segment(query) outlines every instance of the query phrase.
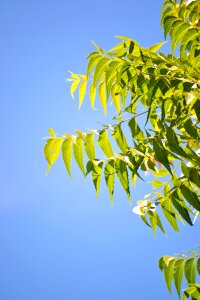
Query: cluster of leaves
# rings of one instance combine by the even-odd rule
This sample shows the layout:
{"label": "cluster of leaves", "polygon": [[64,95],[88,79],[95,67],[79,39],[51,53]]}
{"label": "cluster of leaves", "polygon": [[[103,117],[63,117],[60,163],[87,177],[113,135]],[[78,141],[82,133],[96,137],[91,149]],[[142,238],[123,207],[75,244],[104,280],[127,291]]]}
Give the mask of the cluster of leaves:
{"label": "cluster of leaves", "polygon": [[[70,161],[73,155],[84,176],[92,172],[92,177],[98,196],[102,172],[106,181],[111,199],[113,198],[115,178],[117,176],[129,199],[130,199],[130,182],[135,181],[136,177],[142,178],[142,172],[146,171],[151,172],[154,177],[168,176],[166,180],[152,180],[152,188],[156,190],[150,194],[142,201],[138,202],[142,219],[155,230],[158,225],[164,231],[161,221],[156,210],[157,206],[161,207],[165,217],[174,229],[178,231],[177,219],[184,220],[192,226],[191,214],[200,211],[200,202],[197,191],[199,187],[200,177],[199,167],[200,159],[197,153],[199,148],[199,111],[200,107],[199,94],[199,70],[200,60],[198,47],[188,55],[187,51],[191,48],[191,35],[189,28],[182,40],[178,37],[181,42],[181,46],[185,51],[183,56],[176,58],[172,55],[166,55],[157,52],[163,43],[155,45],[147,49],[139,46],[137,42],[129,38],[119,37],[122,41],[108,52],[96,46],[97,50],[89,55],[87,75],[79,75],[71,73],[71,93],[73,97],[75,90],[79,88],[79,108],[86,94],[88,84],[91,104],[94,109],[96,91],[98,87],[99,98],[105,113],[107,109],[107,103],[110,97],[119,116],[115,119],[116,123],[112,125],[105,125],[101,130],[94,130],[88,133],[76,131],[76,135],[67,134],[58,137],[51,128],[52,135],[47,141],[45,148],[45,154],[49,169],[58,157],[61,147],[64,161],[68,172],[71,177]],[[164,5],[162,21],[166,34],[170,32],[176,46],[176,30],[174,33],[175,19],[179,20],[180,11],[184,10],[185,22],[196,31],[199,30],[193,11],[196,1],[185,7],[184,0],[179,6],[172,1],[166,1]],[[132,142],[129,146],[122,128],[128,124],[132,135]],[[95,137],[105,157],[100,159],[95,156]],[[120,152],[114,153],[110,139],[115,139]],[[146,114],[146,119],[140,128],[138,118],[142,114]],[[83,148],[89,159],[85,169]],[[165,25],[172,16],[174,21],[170,23],[172,27]],[[196,35],[192,35],[196,46],[197,42]],[[186,40],[187,32],[190,37]]]}
{"label": "cluster of leaves", "polygon": [[200,276],[200,255],[192,250],[193,251],[188,251],[190,256],[182,254],[174,256],[162,256],[159,261],[159,266],[164,275],[167,286],[171,294],[172,281],[173,281],[180,299],[181,295],[181,290],[182,282],[184,275],[187,282],[188,288],[184,290],[182,296],[182,300],[185,300],[191,297],[192,299],[196,300],[200,299],[200,284],[196,284],[196,273]]}
{"label": "cluster of leaves", "polygon": [[[95,99],[99,99],[104,112],[106,115],[109,99],[116,109],[116,115],[113,119],[114,124],[102,125],[102,128],[86,132],[76,131],[75,135],[67,133],[57,136],[53,129],[49,129],[50,135],[44,148],[45,156],[48,162],[48,171],[61,153],[67,170],[71,177],[71,160],[73,156],[85,177],[90,173],[98,196],[102,175],[105,179],[111,200],[113,200],[115,181],[117,177],[130,202],[130,185],[136,182],[137,177],[143,180],[143,172],[148,172],[152,178],[152,192],[139,201],[134,211],[140,215],[143,221],[155,231],[158,226],[165,233],[159,210],[174,230],[178,231],[178,220],[193,225],[192,216],[196,218],[200,211],[199,189],[200,185],[200,148],[199,144],[200,134],[200,70],[200,2],[196,0],[189,3],[185,0],[178,1],[172,0],[167,0],[163,3],[161,22],[165,36],[169,35],[171,40],[172,54],[165,54],[159,51],[164,43],[157,44],[147,48],[141,47],[135,40],[119,36],[120,43],[107,52],[94,44],[97,50],[89,55],[86,75],[71,73],[71,77],[67,80],[71,81],[71,96],[78,90],[79,106],[80,108],[85,97],[89,95],[91,107],[95,109]],[[98,144],[104,155],[101,159],[96,156],[96,148]],[[133,139],[127,139],[127,128],[128,128]],[[114,151],[113,141],[118,150]],[[165,271],[171,263],[166,263]],[[175,56],[175,51],[179,51],[179,55]],[[86,154],[88,159],[85,166]]]}

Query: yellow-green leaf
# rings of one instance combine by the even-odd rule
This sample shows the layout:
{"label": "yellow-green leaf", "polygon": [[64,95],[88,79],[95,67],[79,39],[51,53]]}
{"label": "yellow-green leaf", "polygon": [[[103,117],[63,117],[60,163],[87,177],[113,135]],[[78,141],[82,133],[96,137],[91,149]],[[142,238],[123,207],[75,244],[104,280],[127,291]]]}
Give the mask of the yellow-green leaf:
{"label": "yellow-green leaf", "polygon": [[118,114],[120,114],[121,110],[120,98],[119,93],[119,91],[120,93],[119,88],[117,84],[114,84],[111,89],[112,99],[115,106]]}
{"label": "yellow-green leaf", "polygon": [[92,178],[96,191],[96,197],[98,197],[99,191],[100,189],[101,175],[103,162],[101,160],[97,165],[97,163],[93,165],[92,174]]}
{"label": "yellow-green leaf", "polygon": [[87,81],[83,81],[80,83],[79,92],[79,109],[81,106],[86,93],[87,83]]}
{"label": "yellow-green leaf", "polygon": [[87,67],[87,79],[89,75],[92,70],[102,56],[97,52],[95,52],[90,59]]}
{"label": "yellow-green leaf", "polygon": [[104,57],[102,57],[98,62],[96,66],[96,67],[93,78],[93,82],[94,86],[96,86],[105,69],[109,60],[108,58]]}
{"label": "yellow-green leaf", "polygon": [[106,85],[104,81],[100,83],[99,88],[99,95],[100,99],[103,109],[105,115],[106,115],[107,109],[107,98]]}
{"label": "yellow-green leaf", "polygon": [[177,260],[173,259],[169,261],[168,266],[164,268],[164,275],[167,286],[170,293],[171,293],[171,286],[173,277],[174,269],[175,268],[173,268],[176,261]]}
{"label": "yellow-green leaf", "polygon": [[129,181],[127,167],[127,165],[123,160],[117,159],[115,161],[115,169],[119,180],[128,197],[129,202],[130,200],[130,196]]}
{"label": "yellow-green leaf", "polygon": [[74,93],[78,87],[79,83],[80,83],[80,79],[75,79],[72,83],[71,85],[70,92],[73,99],[74,99]]}
{"label": "yellow-green leaf", "polygon": [[111,144],[108,138],[108,135],[107,130],[103,130],[99,132],[99,136],[98,143],[104,153],[107,157],[112,157],[114,155]]}
{"label": "yellow-green leaf", "polygon": [[79,167],[84,175],[85,176],[84,162],[83,155],[83,149],[82,144],[83,142],[81,138],[79,137],[77,137],[73,144],[74,157]]}
{"label": "yellow-green leaf", "polygon": [[90,95],[90,101],[92,109],[94,109],[95,100],[96,96],[96,87],[94,87],[93,82],[90,86],[90,93],[89,91]]}
{"label": "yellow-green leaf", "polygon": [[126,154],[128,150],[128,146],[126,138],[123,133],[121,127],[121,125],[119,124],[115,126],[112,135],[116,141],[119,147],[124,154]]}
{"label": "yellow-green leaf", "polygon": [[47,173],[53,164],[54,164],[58,157],[60,152],[62,141],[63,143],[63,138],[52,138],[48,139],[46,144],[44,148],[44,151],[45,157],[48,163],[47,171]]}
{"label": "yellow-green leaf", "polygon": [[94,133],[90,133],[88,134],[87,134],[85,138],[85,142],[84,144],[85,150],[90,160],[91,158],[91,160],[95,159],[95,152],[94,137]]}
{"label": "yellow-green leaf", "polygon": [[64,163],[66,167],[68,173],[71,178],[71,167],[72,151],[72,139],[68,138],[66,138],[63,143],[62,146],[62,155]]}
{"label": "yellow-green leaf", "polygon": [[186,280],[187,278],[188,283],[195,283],[196,278],[195,265],[195,257],[194,257],[187,259],[187,261],[185,263],[184,269]]}
{"label": "yellow-green leaf", "polygon": [[173,277],[176,289],[179,296],[180,298],[180,290],[183,276],[184,264],[184,259],[178,259],[175,264],[174,267],[174,272]]}
{"label": "yellow-green leaf", "polygon": [[105,166],[104,173],[106,183],[109,191],[110,198],[112,201],[114,192],[115,174],[114,161],[114,160],[110,160]]}
{"label": "yellow-green leaf", "polygon": [[56,137],[56,133],[55,132],[52,128],[48,128],[49,133],[54,137]]}
{"label": "yellow-green leaf", "polygon": [[149,48],[149,51],[154,53],[158,51],[166,42],[167,41],[163,42],[162,42],[154,45]]}
{"label": "yellow-green leaf", "polygon": [[155,152],[155,156],[156,160],[163,164],[170,173],[172,174],[171,169],[169,163],[168,156],[167,152],[162,143],[161,139],[157,139],[159,138],[153,140],[153,148]]}
{"label": "yellow-green leaf", "polygon": [[163,213],[165,216],[170,225],[172,226],[175,231],[179,231],[178,229],[178,225],[176,219],[176,214],[173,208],[172,209],[171,200],[167,198],[165,198],[165,199],[161,204],[161,206]]}

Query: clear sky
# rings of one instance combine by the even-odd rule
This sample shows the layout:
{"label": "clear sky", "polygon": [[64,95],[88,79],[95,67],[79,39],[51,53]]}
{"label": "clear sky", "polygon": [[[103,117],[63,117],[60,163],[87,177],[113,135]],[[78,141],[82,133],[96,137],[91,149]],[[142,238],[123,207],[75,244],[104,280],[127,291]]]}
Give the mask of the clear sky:
{"label": "clear sky", "polygon": [[[0,216],[0,300],[7,300],[142,300],[147,299],[158,300],[177,299],[176,294],[170,297],[161,274],[157,267],[157,262],[160,255],[179,253],[190,248],[194,249],[199,242],[199,220],[193,228],[180,225],[180,233],[175,233],[168,227],[168,238],[158,232],[156,239],[138,216],[133,214],[124,193],[120,187],[116,187],[115,205],[111,208],[107,191],[103,183],[98,201],[95,197],[95,192],[90,179],[85,180],[75,165],[73,167],[73,181],[69,180],[62,161],[58,161],[46,178],[45,174],[46,164],[43,154],[44,138],[47,134],[47,128],[52,127],[57,133],[72,132],[76,129],[96,128],[96,121],[106,122],[101,109],[95,112],[91,110],[86,100],[82,109],[78,111],[77,99],[73,102],[69,94],[69,87],[65,81],[68,69],[80,73],[85,71],[87,54],[94,49],[90,40],[96,41],[102,48],[109,49],[117,42],[114,36],[123,35],[136,39],[145,47],[164,40],[159,25],[160,11],[163,0],[121,1],[104,0],[96,2],[91,0],[82,1],[54,0],[2,0],[0,4],[1,56],[1,127],[2,137],[1,141]],[[143,196],[147,187],[140,182],[138,188],[132,191],[133,207],[136,200]]]}

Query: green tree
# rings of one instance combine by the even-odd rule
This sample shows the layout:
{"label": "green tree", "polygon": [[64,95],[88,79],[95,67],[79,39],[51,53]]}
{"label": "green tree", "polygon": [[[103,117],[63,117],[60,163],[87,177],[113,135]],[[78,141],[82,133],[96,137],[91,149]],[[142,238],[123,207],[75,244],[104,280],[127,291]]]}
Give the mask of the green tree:
{"label": "green tree", "polygon": [[[200,178],[199,136],[200,106],[200,4],[198,0],[188,1],[166,0],[163,5],[161,16],[161,25],[164,30],[164,37],[169,36],[171,41],[171,53],[167,55],[159,51],[164,43],[157,44],[147,48],[140,46],[136,41],[119,35],[120,43],[108,51],[101,49],[94,43],[96,50],[88,55],[87,75],[70,73],[71,91],[72,98],[77,89],[79,93],[79,109],[82,104],[88,88],[92,108],[94,108],[97,93],[105,115],[107,111],[107,104],[110,99],[116,110],[112,125],[104,125],[99,129],[91,130],[87,132],[76,131],[76,135],[66,134],[57,136],[53,129],[49,129],[50,135],[47,139],[44,151],[48,163],[47,172],[54,163],[61,152],[67,171],[71,177],[71,160],[73,156],[84,176],[91,175],[96,191],[97,197],[100,189],[101,176],[105,178],[111,201],[113,201],[115,180],[118,179],[130,202],[130,185],[136,182],[137,177],[142,180],[144,171],[152,174],[152,192],[139,201],[133,211],[139,214],[142,220],[156,232],[157,226],[165,234],[162,222],[164,217],[174,230],[178,232],[178,221],[188,224],[192,226],[200,211],[200,200],[199,196]],[[165,280],[170,293],[173,280],[179,297],[183,299],[200,299],[200,285],[196,281],[196,275],[200,273],[200,255],[194,251],[190,251],[188,255],[166,256],[160,257],[159,266],[164,273]],[[181,285],[184,276],[188,286],[181,296]],[[96,147],[100,147],[104,155],[101,159],[96,156]],[[113,147],[114,140],[118,149],[114,152]],[[84,162],[87,154],[88,160],[85,168]],[[126,129],[130,129],[131,139]]]}

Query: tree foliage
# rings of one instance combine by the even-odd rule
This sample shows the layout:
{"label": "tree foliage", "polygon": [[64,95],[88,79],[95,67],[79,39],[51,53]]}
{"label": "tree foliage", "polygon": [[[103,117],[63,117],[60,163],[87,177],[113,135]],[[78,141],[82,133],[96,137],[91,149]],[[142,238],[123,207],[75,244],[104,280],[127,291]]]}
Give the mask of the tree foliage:
{"label": "tree foliage", "polygon": [[[163,219],[164,217],[174,230],[178,231],[179,222],[186,223],[192,226],[200,211],[199,189],[200,185],[200,150],[199,142],[200,130],[199,126],[200,118],[200,5],[199,0],[187,1],[166,0],[162,6],[161,21],[165,38],[169,36],[171,43],[171,54],[165,54],[159,50],[165,42],[160,43],[147,48],[140,46],[135,40],[121,36],[116,37],[121,41],[109,51],[102,49],[94,43],[96,50],[89,54],[86,74],[70,74],[71,94],[73,98],[76,91],[78,91],[79,109],[83,103],[84,99],[89,95],[91,107],[95,109],[95,101],[99,100],[105,115],[109,100],[115,106],[116,114],[113,119],[113,124],[104,125],[99,129],[91,130],[87,132],[77,131],[74,135],[67,133],[58,136],[53,129],[49,129],[50,135],[47,140],[44,150],[45,156],[48,163],[47,171],[51,168],[61,152],[67,171],[71,177],[71,159],[74,158],[84,176],[91,175],[98,196],[102,177],[104,177],[111,200],[113,202],[115,182],[117,177],[130,202],[131,196],[131,184],[136,182],[137,177],[142,180],[146,171],[151,175],[152,192],[139,201],[133,211],[139,214],[142,220],[156,232],[157,227],[165,233]],[[160,267],[164,272],[166,282],[170,291],[173,279],[179,296],[182,278],[184,273],[188,286],[181,299],[200,299],[200,287],[195,280],[195,263],[199,274],[200,264],[199,256],[192,252],[193,256],[187,257],[174,256],[170,257],[163,256],[160,260]],[[102,157],[96,157],[97,146],[103,153]]]}

